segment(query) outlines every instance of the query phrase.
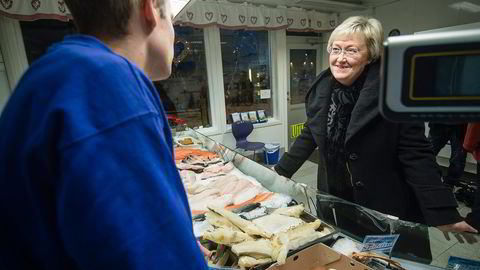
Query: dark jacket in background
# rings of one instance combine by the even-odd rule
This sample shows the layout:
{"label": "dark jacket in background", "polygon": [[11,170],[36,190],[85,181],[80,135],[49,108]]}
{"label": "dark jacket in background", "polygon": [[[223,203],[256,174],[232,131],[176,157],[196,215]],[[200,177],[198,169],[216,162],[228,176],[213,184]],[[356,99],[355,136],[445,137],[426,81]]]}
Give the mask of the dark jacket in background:
{"label": "dark jacket in background", "polygon": [[[363,206],[410,221],[422,223],[434,226],[459,222],[461,218],[456,210],[457,203],[450,189],[442,185],[439,171],[431,147],[425,135],[424,123],[399,124],[387,121],[379,114],[378,103],[379,81],[379,63],[375,62],[366,67],[366,79],[357,102],[352,112],[346,135],[345,149],[348,159],[348,166],[351,176],[351,184],[354,196],[354,202]],[[320,153],[317,178],[319,191],[329,192],[329,184],[326,175],[324,151],[327,126],[327,115],[330,103],[332,75],[329,68],[320,74],[306,96],[306,105],[307,121],[302,133],[296,140],[292,147],[281,159],[275,169],[279,174],[290,178],[318,146]],[[341,198],[343,194],[333,194]]]}

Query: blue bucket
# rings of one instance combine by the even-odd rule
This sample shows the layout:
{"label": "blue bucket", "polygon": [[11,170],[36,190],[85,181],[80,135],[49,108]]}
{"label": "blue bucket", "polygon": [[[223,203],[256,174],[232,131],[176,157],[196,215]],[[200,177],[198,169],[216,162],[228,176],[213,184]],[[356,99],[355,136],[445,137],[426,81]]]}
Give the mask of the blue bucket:
{"label": "blue bucket", "polygon": [[274,143],[266,143],[264,147],[264,156],[265,164],[270,165],[274,165],[278,163],[279,158],[279,154],[280,144]]}

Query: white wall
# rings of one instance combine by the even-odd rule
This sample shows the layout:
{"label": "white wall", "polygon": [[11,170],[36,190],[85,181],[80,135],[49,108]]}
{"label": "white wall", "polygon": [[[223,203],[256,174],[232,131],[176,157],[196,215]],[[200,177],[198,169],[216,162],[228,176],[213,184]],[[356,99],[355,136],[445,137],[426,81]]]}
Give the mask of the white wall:
{"label": "white wall", "polygon": [[[412,34],[416,32],[439,28],[447,27],[465,24],[480,22],[480,12],[474,13],[464,11],[460,11],[447,7],[451,4],[460,1],[454,0],[402,0],[361,12],[356,12],[340,13],[340,20],[342,21],[349,16],[356,15],[370,15],[380,20],[383,25],[386,35],[391,29],[398,28],[402,34]],[[479,5],[479,1],[472,1]]]}
{"label": "white wall", "polygon": [[3,57],[0,50],[0,113],[1,113],[10,95],[10,90],[9,83],[7,78],[7,74],[5,68]]}

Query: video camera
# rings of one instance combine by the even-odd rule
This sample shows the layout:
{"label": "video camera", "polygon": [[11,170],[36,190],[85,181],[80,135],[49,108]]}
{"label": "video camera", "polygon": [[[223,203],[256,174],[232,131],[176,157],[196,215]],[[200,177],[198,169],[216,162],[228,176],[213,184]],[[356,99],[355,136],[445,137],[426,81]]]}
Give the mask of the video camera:
{"label": "video camera", "polygon": [[380,111],[386,119],[398,122],[414,121],[457,122],[480,122],[480,29],[468,30],[390,37],[384,44],[384,52],[382,66],[382,80],[380,95]]}

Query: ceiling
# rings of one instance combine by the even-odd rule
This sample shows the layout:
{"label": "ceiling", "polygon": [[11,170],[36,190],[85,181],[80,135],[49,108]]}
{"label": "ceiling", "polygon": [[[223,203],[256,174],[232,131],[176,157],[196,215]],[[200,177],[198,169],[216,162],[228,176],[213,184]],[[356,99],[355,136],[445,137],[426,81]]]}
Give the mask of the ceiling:
{"label": "ceiling", "polygon": [[228,0],[229,2],[240,3],[246,2],[259,5],[278,6],[296,7],[300,8],[317,10],[317,11],[329,13],[335,13],[369,9],[369,8],[381,6],[390,3],[395,2],[400,0]]}

